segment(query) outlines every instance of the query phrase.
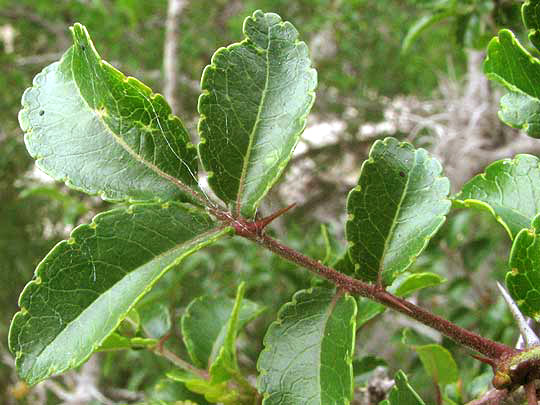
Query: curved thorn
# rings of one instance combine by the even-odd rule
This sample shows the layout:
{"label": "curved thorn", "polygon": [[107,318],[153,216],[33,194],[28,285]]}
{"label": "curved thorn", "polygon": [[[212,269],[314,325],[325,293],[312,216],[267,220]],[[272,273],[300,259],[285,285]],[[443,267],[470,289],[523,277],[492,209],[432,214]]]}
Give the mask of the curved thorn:
{"label": "curved thorn", "polygon": [[517,324],[521,334],[525,342],[525,347],[530,347],[540,345],[540,340],[529,325],[516,304],[507,291],[498,281],[497,285],[504,299],[508,306],[513,317]]}
{"label": "curved thorn", "polygon": [[472,357],[482,362],[483,363],[490,365],[493,369],[495,369],[497,364],[495,360],[482,356],[481,356],[474,354],[470,354],[471,356]]}

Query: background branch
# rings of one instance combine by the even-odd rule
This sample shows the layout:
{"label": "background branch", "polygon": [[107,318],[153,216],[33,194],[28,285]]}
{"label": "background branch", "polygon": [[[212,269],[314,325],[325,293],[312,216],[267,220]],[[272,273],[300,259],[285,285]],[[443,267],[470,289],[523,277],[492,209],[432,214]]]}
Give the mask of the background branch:
{"label": "background branch", "polygon": [[171,107],[173,114],[178,114],[179,110],[179,103],[177,95],[179,66],[178,61],[178,41],[180,16],[183,9],[187,5],[187,0],[169,0],[168,3],[167,15],[165,27],[165,37],[163,63],[164,73],[164,96]]}

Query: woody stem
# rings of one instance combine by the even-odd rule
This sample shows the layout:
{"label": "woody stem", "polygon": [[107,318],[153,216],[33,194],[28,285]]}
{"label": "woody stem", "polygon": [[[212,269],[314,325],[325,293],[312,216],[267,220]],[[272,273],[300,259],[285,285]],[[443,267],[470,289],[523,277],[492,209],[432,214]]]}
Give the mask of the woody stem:
{"label": "woody stem", "polygon": [[506,354],[516,352],[513,348],[478,335],[405,300],[398,297],[374,285],[366,283],[348,276],[313,259],[285,245],[265,234],[259,235],[245,232],[240,235],[251,240],[289,261],[299,265],[330,281],[339,288],[351,294],[362,296],[380,303],[435,329],[456,342],[475,350],[491,359],[497,359]]}

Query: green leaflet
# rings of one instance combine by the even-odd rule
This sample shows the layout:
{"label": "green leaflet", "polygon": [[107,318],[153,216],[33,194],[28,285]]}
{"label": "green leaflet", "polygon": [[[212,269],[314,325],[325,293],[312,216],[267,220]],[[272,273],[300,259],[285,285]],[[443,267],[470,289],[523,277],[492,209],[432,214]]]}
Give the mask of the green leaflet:
{"label": "green leaflet", "polygon": [[69,240],[61,242],[45,257],[36,270],[36,278],[26,286],[19,300],[21,311],[15,315],[11,325],[9,340],[10,349],[16,355],[16,364],[19,375],[29,383],[34,384],[50,376],[81,364],[96,350],[115,329],[136,303],[166,271],[177,265],[190,254],[230,233],[230,228],[221,228],[204,212],[185,204],[171,202],[166,204],[138,204],[125,209],[116,209],[96,216],[91,224],[78,227],[73,231]]}
{"label": "green leaflet", "polygon": [[506,284],[511,295],[518,305],[523,314],[540,322],[540,214],[533,219],[531,229],[524,229],[519,232],[514,240],[510,255],[509,265],[511,269],[506,275]]}
{"label": "green leaflet", "polygon": [[348,219],[346,229],[350,258],[355,267],[355,273],[359,278],[369,281],[376,281],[379,276],[385,285],[391,284],[395,277],[409,267],[423,250],[432,236],[444,222],[451,205],[447,197],[450,185],[448,179],[442,176],[442,166],[423,149],[415,149],[409,143],[401,143],[392,137],[384,140],[375,142],[370,152],[369,158],[362,166],[359,183],[349,194],[347,202]]}
{"label": "green leaflet", "polygon": [[422,400],[409,383],[407,378],[403,371],[399,370],[395,376],[395,385],[392,389],[390,393],[389,399],[386,400],[380,403],[380,405],[425,405],[424,401]]}
{"label": "green leaflet", "polygon": [[[228,322],[231,316],[235,301],[229,298],[225,297],[202,296],[197,298],[190,303],[181,319],[182,336],[187,349],[192,360],[195,365],[202,368],[210,368],[224,343],[224,339],[227,332]],[[246,324],[261,314],[264,309],[257,304],[248,300],[242,299],[236,327],[240,329]]]}
{"label": "green leaflet", "polygon": [[[501,101],[501,108],[499,115],[502,121],[513,127],[524,129],[531,137],[539,137],[538,116],[540,97],[540,89],[538,85],[540,78],[540,61],[529,53],[519,42],[512,32],[508,30],[501,30],[498,36],[492,39],[488,45],[487,56],[484,65],[484,71],[490,79],[495,80],[502,84],[512,93],[517,93],[518,95],[505,96]],[[537,37],[538,33],[533,33],[533,38]]]}
{"label": "green leaflet", "polygon": [[166,200],[189,195],[188,189],[197,187],[197,160],[196,149],[190,144],[188,134],[179,119],[171,114],[170,108],[161,95],[152,93],[150,89],[134,78],[128,78],[99,57],[85,27],[76,23],[72,28],[74,44],[64,55],[61,60],[50,65],[35,77],[33,86],[24,93],[19,117],[20,125],[24,132],[27,149],[42,170],[57,180],[65,181],[69,186],[90,194],[99,194],[107,200],[149,200],[158,198]]}
{"label": "green leaflet", "polygon": [[536,156],[521,154],[512,159],[504,159],[490,164],[483,173],[476,176],[464,185],[462,191],[455,196],[455,202],[468,207],[475,207],[488,210],[507,231],[511,238],[515,237],[520,230],[529,227],[532,219],[540,210],[540,161]]}
{"label": "green leaflet", "polygon": [[205,68],[201,81],[202,93],[199,100],[198,110],[201,115],[199,129],[201,140],[199,151],[204,168],[209,172],[209,184],[220,198],[233,207],[234,211],[248,218],[252,218],[260,201],[277,180],[288,162],[306,124],[306,119],[315,98],[316,72],[310,66],[307,46],[298,40],[298,31],[288,22],[283,22],[278,15],[257,11],[245,20],[243,30],[246,40],[218,50],[212,58],[212,64]]}
{"label": "green leaflet", "polygon": [[264,339],[264,349],[259,356],[258,367],[260,373],[258,379],[258,389],[264,396],[263,405],[326,404],[349,404],[353,394],[353,377],[352,362],[355,332],[356,304],[355,299],[347,295],[342,296],[329,289],[317,288],[297,292],[290,303],[285,304],[281,309],[276,320],[269,328]]}

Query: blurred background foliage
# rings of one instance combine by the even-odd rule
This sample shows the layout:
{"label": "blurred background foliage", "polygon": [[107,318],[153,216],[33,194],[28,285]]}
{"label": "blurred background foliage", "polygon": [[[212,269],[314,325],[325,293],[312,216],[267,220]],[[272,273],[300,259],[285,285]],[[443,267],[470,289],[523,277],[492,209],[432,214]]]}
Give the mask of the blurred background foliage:
{"label": "blurred background foliage", "polygon": [[[296,26],[310,48],[319,79],[316,103],[304,137],[281,184],[270,194],[260,211],[268,212],[297,201],[297,209],[276,223],[271,231],[294,247],[322,261],[344,249],[343,230],[346,194],[356,182],[360,166],[374,140],[392,135],[431,150],[444,164],[455,189],[491,161],[523,152],[539,154],[539,147],[513,129],[503,127],[496,118],[498,89],[490,87],[480,68],[486,43],[501,27],[509,27],[524,38],[519,17],[520,2],[500,0],[196,0],[185,0],[179,19],[177,60],[179,67],[177,91],[178,113],[196,138],[198,82],[215,49],[240,40],[242,20],[256,9],[276,12]],[[29,389],[16,379],[6,341],[8,324],[17,308],[17,297],[45,253],[75,227],[110,205],[97,198],[74,192],[39,173],[26,151],[17,118],[22,93],[42,67],[58,59],[71,43],[68,27],[76,21],[86,25],[104,59],[158,91],[164,88],[163,54],[167,0],[0,0],[0,263],[0,400],[8,404],[69,404],[82,372],[95,372],[94,380],[105,397],[124,402],[169,399],[179,387],[161,380],[170,365],[143,349],[97,355],[88,367]],[[456,210],[411,271],[434,272],[447,279],[445,283],[416,293],[409,298],[445,317],[490,338],[514,345],[517,333],[495,289],[495,280],[503,280],[510,240],[488,215]],[[195,255],[182,265],[182,271],[170,271],[142,303],[161,302],[171,318],[169,346],[183,357],[185,353],[177,322],[191,300],[201,294],[233,296],[241,279],[247,282],[247,297],[267,307],[265,314],[249,325],[240,340],[240,363],[250,376],[256,376],[256,361],[266,329],[280,307],[297,290],[320,282],[304,271],[241,240],[232,239]],[[489,388],[490,371],[453,343],[395,313],[387,312],[363,324],[357,334],[357,404],[376,404],[390,388],[385,383],[398,367],[408,370],[409,378],[430,404],[435,390],[417,355],[404,343],[403,328],[415,338],[443,344],[457,359],[461,379],[443,389],[448,402],[463,403]]]}

